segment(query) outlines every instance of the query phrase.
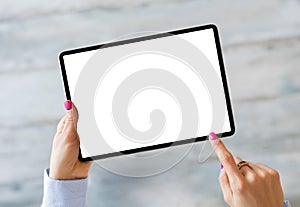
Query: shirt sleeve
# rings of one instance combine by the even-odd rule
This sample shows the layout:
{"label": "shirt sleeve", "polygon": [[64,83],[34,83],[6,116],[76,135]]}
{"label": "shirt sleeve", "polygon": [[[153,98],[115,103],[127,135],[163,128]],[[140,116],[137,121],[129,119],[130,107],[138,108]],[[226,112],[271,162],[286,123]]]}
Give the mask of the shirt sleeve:
{"label": "shirt sleeve", "polygon": [[44,194],[43,198],[42,207],[84,207],[86,204],[87,182],[88,184],[87,178],[85,179],[71,180],[55,180],[50,178],[49,175],[49,169],[44,170]]}

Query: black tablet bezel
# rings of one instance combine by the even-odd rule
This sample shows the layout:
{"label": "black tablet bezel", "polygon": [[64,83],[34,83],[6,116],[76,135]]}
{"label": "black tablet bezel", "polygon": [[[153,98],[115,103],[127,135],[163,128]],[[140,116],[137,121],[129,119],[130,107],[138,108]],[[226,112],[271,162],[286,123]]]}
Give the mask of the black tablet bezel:
{"label": "black tablet bezel", "polygon": [[[127,44],[148,40],[165,37],[173,35],[177,35],[192,32],[209,29],[213,29],[218,58],[225,96],[227,108],[231,131],[217,134],[220,137],[225,137],[232,136],[235,132],[235,128],[232,109],[227,81],[222,53],[221,48],[220,40],[218,30],[216,25],[212,24],[207,24],[209,25],[205,25],[182,29],[174,31],[165,32],[157,34],[141,37],[129,39],[113,42],[96,45],[64,51],[59,54],[59,59],[61,70],[62,77],[65,90],[66,98],[67,100],[71,100],[71,98],[63,57],[67,55],[84,52],[117,46]],[[184,140],[143,147],[139,148],[105,154],[89,157],[83,158],[79,147],[79,160],[84,161],[91,161],[93,160],[131,154],[141,152],[152,150],[160,149],[168,147],[196,142],[203,141],[207,140],[207,136],[200,136],[202,137],[191,138]]]}

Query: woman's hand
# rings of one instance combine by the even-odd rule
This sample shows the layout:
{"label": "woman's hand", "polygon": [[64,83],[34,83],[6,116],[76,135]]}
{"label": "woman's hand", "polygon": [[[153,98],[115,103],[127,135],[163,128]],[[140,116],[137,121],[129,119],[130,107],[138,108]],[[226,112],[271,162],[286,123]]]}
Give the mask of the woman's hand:
{"label": "woman's hand", "polygon": [[222,190],[225,202],[232,207],[283,207],[284,198],[283,191],[281,186],[279,173],[275,170],[263,164],[254,164],[249,162],[238,169],[237,163],[243,161],[237,157],[234,158],[230,152],[226,148],[222,141],[213,133],[210,133],[210,141],[221,163],[221,171],[219,176],[219,180]]}
{"label": "woman's hand", "polygon": [[67,109],[66,114],[59,123],[57,128],[57,132],[53,141],[50,165],[50,171],[49,175],[52,179],[61,180],[69,180],[87,178],[88,174],[92,162],[82,162],[78,160],[80,142],[79,137],[76,130],[77,126],[78,116],[77,110],[71,102],[72,101],[65,101],[65,108]]}

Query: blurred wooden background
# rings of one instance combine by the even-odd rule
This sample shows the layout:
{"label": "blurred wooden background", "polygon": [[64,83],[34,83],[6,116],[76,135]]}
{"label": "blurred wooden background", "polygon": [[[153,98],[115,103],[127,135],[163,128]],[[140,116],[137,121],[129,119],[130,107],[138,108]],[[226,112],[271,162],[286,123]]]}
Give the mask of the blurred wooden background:
{"label": "blurred wooden background", "polygon": [[[300,52],[300,0],[235,1],[155,0],[104,0],[100,1],[94,0],[53,0],[49,2],[33,0],[24,1],[10,0],[1,0],[0,7],[0,159],[1,166],[0,175],[0,206],[20,206],[24,207],[37,206],[41,203],[43,184],[43,169],[48,167],[51,144],[57,123],[64,113],[63,103],[64,96],[57,57],[59,52],[65,49],[84,46],[111,40],[130,33],[145,31],[162,31],[191,26],[197,24],[216,23],[219,27],[236,120],[237,132],[234,138],[226,140],[227,146],[235,153],[246,159],[267,164],[280,171],[286,198],[290,200],[295,207],[300,206]],[[214,155],[206,162],[201,165],[197,163],[197,151],[192,151],[180,164],[163,174],[145,179],[137,179],[121,177],[110,173],[95,165],[92,169],[88,197],[88,206],[146,206],[225,206],[217,179],[219,168],[219,163]]]}

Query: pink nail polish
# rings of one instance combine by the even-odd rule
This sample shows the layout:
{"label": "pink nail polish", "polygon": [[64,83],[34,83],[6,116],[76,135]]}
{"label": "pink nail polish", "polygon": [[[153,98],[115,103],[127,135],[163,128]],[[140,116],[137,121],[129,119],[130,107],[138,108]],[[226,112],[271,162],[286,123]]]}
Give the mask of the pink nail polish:
{"label": "pink nail polish", "polygon": [[224,168],[222,164],[221,164],[220,168],[221,167],[222,170]]}
{"label": "pink nail polish", "polygon": [[66,100],[64,103],[64,105],[66,109],[67,110],[71,110],[72,108],[72,102],[70,100]]}
{"label": "pink nail polish", "polygon": [[218,139],[217,135],[213,132],[212,131],[209,135],[211,140],[215,140]]}

